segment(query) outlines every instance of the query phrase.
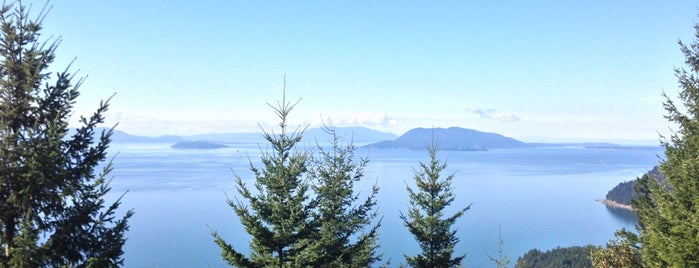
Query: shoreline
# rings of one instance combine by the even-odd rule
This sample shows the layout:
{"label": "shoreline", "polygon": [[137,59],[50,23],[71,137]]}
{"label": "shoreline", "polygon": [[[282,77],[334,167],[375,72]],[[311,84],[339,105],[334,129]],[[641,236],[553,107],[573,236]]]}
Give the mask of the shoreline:
{"label": "shoreline", "polygon": [[605,199],[596,199],[595,201],[602,203],[607,206],[609,207],[622,209],[630,211],[634,211],[634,208],[630,205],[628,205],[616,202],[616,201]]}

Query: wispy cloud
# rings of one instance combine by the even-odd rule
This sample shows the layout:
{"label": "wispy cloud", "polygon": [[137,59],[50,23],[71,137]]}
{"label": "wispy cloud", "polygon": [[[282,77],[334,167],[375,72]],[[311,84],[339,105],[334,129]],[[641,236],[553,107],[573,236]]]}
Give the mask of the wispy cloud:
{"label": "wispy cloud", "polygon": [[388,127],[395,126],[399,124],[399,120],[396,119],[389,116],[386,113],[381,112],[377,113],[359,113],[347,116],[337,121],[341,125],[354,125],[373,126],[377,126]]}
{"label": "wispy cloud", "polygon": [[508,122],[515,122],[520,120],[521,119],[517,116],[513,114],[503,114],[498,112],[494,109],[488,109],[480,107],[473,107],[468,109],[469,112],[479,115],[481,118],[485,119],[489,119]]}

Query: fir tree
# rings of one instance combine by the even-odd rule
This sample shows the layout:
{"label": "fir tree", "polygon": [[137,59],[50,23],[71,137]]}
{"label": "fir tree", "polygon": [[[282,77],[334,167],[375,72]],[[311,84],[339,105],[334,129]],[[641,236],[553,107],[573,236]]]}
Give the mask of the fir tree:
{"label": "fir tree", "polygon": [[680,41],[678,42],[685,57],[686,68],[675,68],[675,73],[680,87],[679,98],[682,105],[678,107],[665,93],[664,107],[667,113],[666,118],[679,128],[668,138],[662,138],[662,144],[665,148],[666,160],[661,163],[660,170],[665,175],[668,186],[663,186],[650,176],[645,176],[635,185],[640,197],[632,203],[636,210],[639,220],[638,229],[640,237],[642,260],[647,267],[699,267],[699,197],[699,24],[695,24],[695,41],[688,45]]}
{"label": "fir tree", "polygon": [[334,128],[326,126],[325,130],[333,137],[330,149],[326,149],[319,145],[319,152],[313,160],[313,164],[308,176],[316,183],[313,188],[317,198],[317,223],[319,228],[307,252],[315,258],[315,267],[368,267],[380,259],[380,255],[376,254],[379,223],[371,226],[372,221],[378,216],[375,210],[378,187],[374,186],[369,195],[361,204],[356,204],[360,196],[354,192],[354,185],[364,177],[364,169],[369,161],[365,158],[355,159],[355,146],[351,143],[345,147],[340,146],[341,138],[336,133]]}
{"label": "fir tree", "polygon": [[286,101],[285,94],[283,100],[275,106],[270,105],[281,121],[279,134],[264,131],[263,135],[272,148],[271,152],[264,150],[261,159],[263,169],[257,168],[251,161],[250,168],[255,177],[255,193],[250,191],[240,176],[236,175],[236,187],[238,192],[247,202],[228,200],[228,204],[232,207],[247,231],[253,238],[250,244],[251,255],[247,257],[236,250],[214,231],[213,235],[216,242],[222,250],[222,256],[229,264],[240,267],[303,267],[309,265],[309,260],[303,253],[315,228],[311,216],[314,204],[309,196],[309,185],[304,179],[308,166],[308,152],[296,150],[296,146],[300,142],[304,129],[299,128],[289,133],[288,117],[295,104]]}
{"label": "fir tree", "polygon": [[502,240],[502,233],[501,226],[499,226],[499,237],[497,242],[498,246],[498,253],[497,257],[494,257],[489,255],[488,257],[496,266],[496,268],[507,268],[510,262],[510,258],[507,255],[503,253],[503,250],[504,240]]}
{"label": "fir tree", "polygon": [[16,5],[3,5],[0,11],[0,243],[3,250],[0,256],[0,267],[24,267],[57,266],[84,267],[112,267],[122,263],[122,247],[125,241],[124,234],[128,229],[127,219],[133,214],[130,210],[120,219],[115,216],[120,200],[105,208],[104,197],[110,190],[108,175],[112,168],[110,161],[97,175],[95,169],[105,160],[112,130],[102,131],[100,135],[96,133],[98,125],[104,122],[104,116],[109,104],[104,101],[92,116],[80,120],[83,125],[71,136],[67,125],[83,79],[76,80],[67,70],[55,74],[55,81],[51,82],[51,74],[45,71],[53,61],[58,42],[39,42],[41,23],[45,15],[44,9],[35,19],[29,18],[29,8],[20,3]]}
{"label": "fir tree", "polygon": [[408,229],[420,246],[422,252],[415,256],[405,256],[406,260],[411,267],[457,267],[466,255],[452,257],[454,249],[459,240],[456,234],[456,230],[452,230],[452,226],[458,218],[462,216],[465,211],[469,209],[470,205],[457,211],[451,216],[445,218],[444,211],[455,199],[451,184],[455,174],[442,178],[440,173],[446,168],[446,162],[440,162],[437,158],[437,146],[433,140],[432,145],[427,147],[430,158],[429,163],[419,162],[419,169],[414,171],[414,175],[417,191],[407,187],[411,206],[406,217],[401,211],[401,218]]}

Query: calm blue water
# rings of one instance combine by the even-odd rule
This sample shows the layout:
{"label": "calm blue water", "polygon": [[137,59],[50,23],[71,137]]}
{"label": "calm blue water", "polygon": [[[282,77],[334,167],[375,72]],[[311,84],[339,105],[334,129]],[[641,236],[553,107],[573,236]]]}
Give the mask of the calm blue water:
{"label": "calm blue water", "polygon": [[[487,256],[497,254],[498,227],[502,226],[505,253],[514,261],[531,248],[546,250],[561,246],[603,244],[613,236],[614,231],[623,227],[632,228],[634,223],[616,216],[594,199],[603,197],[616,184],[639,176],[658,163],[659,148],[624,150],[567,148],[529,148],[470,152],[443,152],[439,158],[448,160],[447,173],[457,172],[453,186],[456,193],[455,208],[473,204],[457,223],[459,242],[455,252],[468,254],[464,264],[468,267],[493,266]],[[257,144],[237,144],[225,149],[195,151],[170,149],[168,144],[113,144],[112,152],[116,152],[112,198],[128,190],[122,208],[134,208],[136,213],[130,222],[131,228],[125,248],[125,267],[226,267],[210,234],[211,229],[217,231],[239,250],[245,250],[250,238],[243,230],[236,216],[226,204],[226,195],[235,198],[233,171],[252,185],[253,179],[249,171],[249,159],[258,162],[260,151]],[[394,268],[403,260],[403,254],[417,254],[418,248],[398,217],[400,211],[406,211],[408,207],[406,183],[412,185],[412,168],[417,166],[417,160],[427,161],[427,152],[403,150],[360,150],[358,155],[370,157],[366,179],[356,187],[368,190],[373,183],[379,184],[379,213],[384,216],[380,239],[384,259],[391,258]]]}

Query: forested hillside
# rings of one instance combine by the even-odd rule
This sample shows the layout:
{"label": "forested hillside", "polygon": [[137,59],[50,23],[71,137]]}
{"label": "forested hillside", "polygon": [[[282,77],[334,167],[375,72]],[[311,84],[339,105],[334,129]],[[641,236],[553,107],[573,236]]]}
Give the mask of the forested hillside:
{"label": "forested hillside", "polygon": [[597,247],[590,245],[582,247],[580,246],[576,246],[561,248],[557,248],[544,252],[534,248],[517,259],[516,268],[557,268],[562,267],[581,268],[592,267],[592,264],[588,256],[591,251],[596,249]]}
{"label": "forested hillside", "polygon": [[[638,194],[634,191],[634,187],[639,179],[634,179],[634,180],[623,182],[614,187],[612,190],[610,190],[606,196],[606,199],[612,201],[622,204],[627,205],[631,205],[631,200],[636,198]],[[661,173],[658,166],[656,166],[646,174],[654,178],[663,184],[666,184],[665,180],[665,176]]]}

